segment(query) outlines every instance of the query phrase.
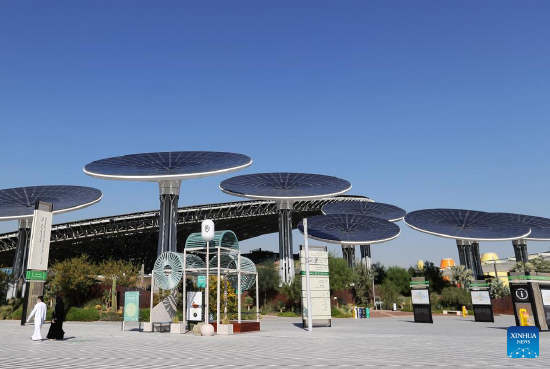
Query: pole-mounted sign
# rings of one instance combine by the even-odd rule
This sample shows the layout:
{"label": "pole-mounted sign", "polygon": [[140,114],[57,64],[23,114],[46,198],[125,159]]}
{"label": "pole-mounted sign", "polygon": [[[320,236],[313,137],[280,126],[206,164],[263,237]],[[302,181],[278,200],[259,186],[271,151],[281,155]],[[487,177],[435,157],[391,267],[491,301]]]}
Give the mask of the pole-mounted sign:
{"label": "pole-mounted sign", "polygon": [[27,275],[32,274],[32,271],[47,271],[49,254],[52,219],[53,204],[49,203],[38,201],[35,208],[33,218],[30,240],[30,246],[27,268]]}

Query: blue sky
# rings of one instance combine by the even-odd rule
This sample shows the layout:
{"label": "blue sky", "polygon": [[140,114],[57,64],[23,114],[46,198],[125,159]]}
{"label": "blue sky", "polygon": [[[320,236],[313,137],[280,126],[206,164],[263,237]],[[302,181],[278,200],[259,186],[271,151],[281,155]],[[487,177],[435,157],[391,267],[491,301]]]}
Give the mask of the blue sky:
{"label": "blue sky", "polygon": [[[59,222],[158,208],[157,187],[152,184],[96,180],[83,174],[81,168],[88,162],[105,157],[152,151],[191,150],[233,151],[250,155],[255,163],[243,173],[286,171],[321,173],[343,177],[354,184],[352,192],[397,205],[409,211],[434,207],[449,207],[516,212],[550,217],[548,150],[550,103],[550,3],[546,1],[384,1],[194,1],[78,1],[23,1],[2,3],[0,14],[0,120],[2,131],[0,188],[47,184],[75,184],[96,187],[105,192],[102,202],[90,208],[54,219]],[[401,223],[402,234],[397,240],[373,247],[373,258],[387,264],[409,265],[422,258],[438,262],[443,256],[457,259],[455,242],[414,232]],[[180,205],[209,203],[235,200],[219,191],[218,184],[228,175],[184,182]],[[277,248],[277,238],[271,235],[244,242],[244,248]],[[481,252],[493,250],[503,257],[513,255],[510,243],[481,244]],[[530,252],[548,250],[549,243],[530,243]],[[16,222],[2,222],[0,233],[16,229]]]}

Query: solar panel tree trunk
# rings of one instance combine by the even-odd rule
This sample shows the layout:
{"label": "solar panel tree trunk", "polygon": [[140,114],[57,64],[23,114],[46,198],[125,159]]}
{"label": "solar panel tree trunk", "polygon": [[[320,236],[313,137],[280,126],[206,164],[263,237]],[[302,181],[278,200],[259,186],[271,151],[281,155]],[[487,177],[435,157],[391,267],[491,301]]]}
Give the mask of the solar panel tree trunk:
{"label": "solar panel tree trunk", "polygon": [[512,241],[513,243],[514,250],[516,261],[517,262],[528,262],[527,241],[523,239],[519,239],[521,240],[516,240]]}
{"label": "solar panel tree trunk", "polygon": [[24,286],[30,237],[30,230],[32,222],[32,218],[26,218],[18,221],[19,225],[18,230],[18,239],[16,251],[14,256],[13,269],[12,273],[13,277],[12,283],[8,292],[7,298],[20,298],[22,295],[22,290]]}
{"label": "solar panel tree trunk", "polygon": [[157,255],[158,256],[164,252],[170,251],[175,252],[177,251],[177,220],[178,204],[181,182],[181,180],[168,180],[159,182],[160,202],[159,227],[159,237]]}
{"label": "solar panel tree trunk", "polygon": [[371,267],[371,250],[370,245],[360,245],[361,261],[362,264],[369,268]]}
{"label": "solar panel tree trunk", "polygon": [[292,202],[288,201],[278,203],[279,215],[279,247],[280,253],[279,268],[282,283],[288,283],[292,282],[294,275],[293,247],[292,232]]}

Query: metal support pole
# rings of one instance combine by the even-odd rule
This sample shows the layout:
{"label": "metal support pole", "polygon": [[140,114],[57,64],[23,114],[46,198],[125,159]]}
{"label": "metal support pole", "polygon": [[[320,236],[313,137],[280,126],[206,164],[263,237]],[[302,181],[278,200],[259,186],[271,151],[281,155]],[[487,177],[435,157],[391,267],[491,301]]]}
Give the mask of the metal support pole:
{"label": "metal support pole", "polygon": [[292,282],[294,275],[293,245],[292,238],[292,203],[287,201],[288,202],[282,202],[278,204],[279,214],[279,240],[280,260],[279,271],[282,283],[288,283]]}
{"label": "metal support pole", "polygon": [[154,269],[151,273],[151,287],[150,306],[150,318],[149,322],[152,323],[153,310],[154,296]]}
{"label": "metal support pole", "polygon": [[355,246],[353,245],[341,245],[343,257],[347,262],[349,267],[353,267],[354,266],[355,252]]}
{"label": "metal support pole", "polygon": [[258,275],[256,274],[255,282],[256,286],[256,321],[259,322],[260,320],[259,300],[259,290]]}
{"label": "metal support pole", "polygon": [[12,271],[13,279],[12,283],[10,286],[7,296],[8,300],[10,298],[21,297],[23,286],[25,283],[25,276],[26,272],[30,237],[30,231],[32,223],[32,218],[28,218],[19,220],[18,237],[18,241],[13,263]]}
{"label": "metal support pole", "polygon": [[477,273],[476,279],[481,279],[483,275],[483,272],[481,264],[481,258],[479,248],[479,243],[474,241],[471,245],[473,266],[475,270],[476,275]]}
{"label": "metal support pole", "polygon": [[361,261],[361,263],[370,269],[371,265],[371,250],[370,245],[360,245]]}
{"label": "metal support pole", "polygon": [[217,253],[218,257],[217,264],[217,321],[216,319],[217,325],[217,329],[219,329],[220,319],[220,278],[221,258],[221,249],[219,245],[217,247]]}
{"label": "metal support pole", "polygon": [[467,268],[466,251],[466,247],[463,240],[456,240],[459,258],[460,265],[466,266]]}
{"label": "metal support pole", "polygon": [[241,254],[239,250],[238,255],[238,273],[237,288],[238,308],[238,322],[240,325],[241,321],[241,311],[242,307],[241,306],[242,302],[241,301],[242,295],[241,274]]}
{"label": "metal support pole", "polygon": [[527,241],[522,239],[523,240],[519,240],[519,246],[521,257],[524,263],[529,261],[527,249]]}
{"label": "metal support pole", "polygon": [[305,259],[306,273],[306,288],[307,298],[306,296],[307,304],[307,317],[308,331],[312,331],[313,328],[312,323],[312,311],[311,288],[310,278],[309,259],[309,250],[308,239],[307,222],[307,218],[303,218],[304,236]]}
{"label": "metal support pole", "polygon": [[494,258],[494,256],[492,256],[494,270],[495,276],[495,280],[497,280],[498,282],[499,279],[497,270],[496,261]]}
{"label": "metal support pole", "polygon": [[177,222],[178,202],[180,190],[181,180],[176,180],[172,181],[168,180],[159,182],[160,202],[159,227],[159,237],[157,255],[158,256],[164,252],[170,251],[175,252],[177,251]]}
{"label": "metal support pole", "polygon": [[206,256],[206,273],[205,294],[205,324],[209,324],[210,320],[209,319],[209,260],[210,262],[209,253],[209,241],[207,241]]}
{"label": "metal support pole", "polygon": [[183,292],[182,300],[183,304],[183,321],[184,327],[187,327],[187,307],[186,300],[187,296],[186,285],[187,276],[186,271],[186,251],[184,248],[183,253],[183,279],[182,277],[183,284],[182,288]]}

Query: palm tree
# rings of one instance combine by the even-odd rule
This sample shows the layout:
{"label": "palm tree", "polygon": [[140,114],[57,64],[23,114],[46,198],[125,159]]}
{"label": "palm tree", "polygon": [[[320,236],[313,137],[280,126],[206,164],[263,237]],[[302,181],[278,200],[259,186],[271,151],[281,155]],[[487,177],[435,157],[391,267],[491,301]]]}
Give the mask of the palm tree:
{"label": "palm tree", "polygon": [[472,270],[468,269],[462,265],[457,266],[449,267],[450,271],[450,275],[449,275],[451,283],[458,285],[462,288],[465,288],[466,284],[474,280]]}

